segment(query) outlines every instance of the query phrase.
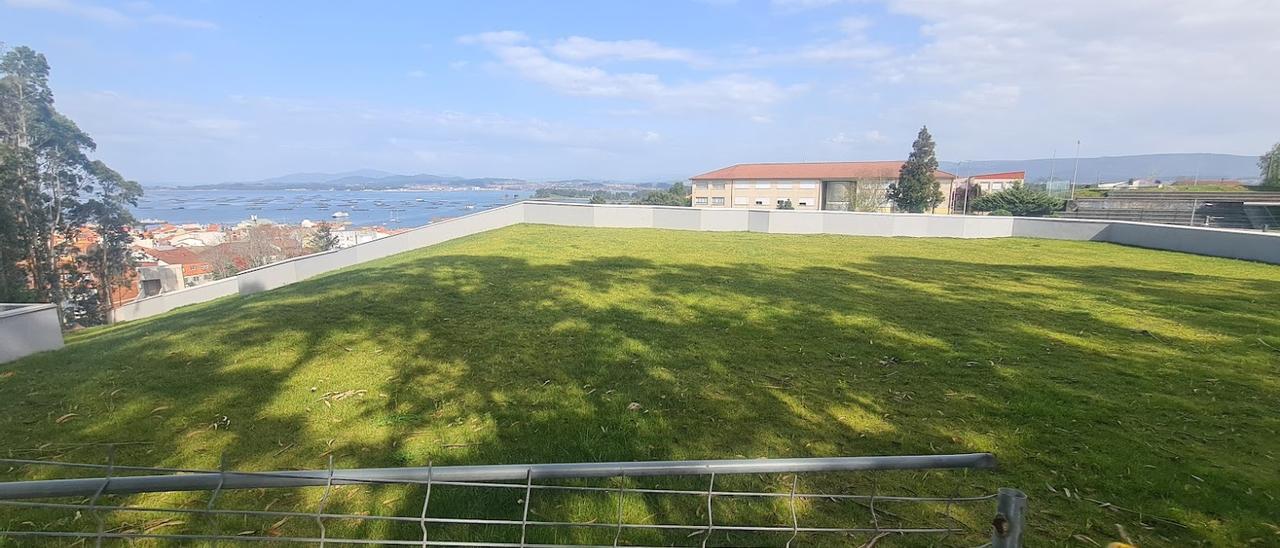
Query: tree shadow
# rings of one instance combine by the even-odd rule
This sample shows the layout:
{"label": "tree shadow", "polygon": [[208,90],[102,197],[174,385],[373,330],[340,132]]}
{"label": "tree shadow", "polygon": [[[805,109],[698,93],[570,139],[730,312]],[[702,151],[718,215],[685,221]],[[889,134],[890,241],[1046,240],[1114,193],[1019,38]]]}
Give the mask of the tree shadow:
{"label": "tree shadow", "polygon": [[[815,490],[910,494],[989,493],[1008,485],[1031,491],[1038,543],[1068,542],[1073,533],[1108,539],[1118,521],[1147,544],[1233,540],[1260,535],[1270,507],[1262,493],[1280,487],[1267,465],[1280,422],[1271,410],[1280,394],[1274,353],[1249,339],[1276,341],[1280,323],[1266,300],[1280,291],[1277,280],[1168,272],[1125,266],[1003,265],[986,261],[875,254],[790,266],[784,261],[703,262],[589,250],[567,260],[536,260],[467,245],[499,238],[531,238],[539,246],[572,229],[521,227],[385,260],[245,298],[226,299],[79,335],[64,349],[0,367],[6,416],[0,424],[9,455],[78,461],[101,459],[99,442],[143,442],[117,447],[116,461],[137,465],[265,470],[344,467],[995,452],[1003,465],[998,473],[845,475],[804,479]],[[420,488],[341,488],[329,505],[346,511],[415,516],[422,507]],[[510,492],[477,493],[433,494],[441,515],[509,517],[518,509]],[[689,523],[707,519],[700,503],[641,496],[627,502],[627,515],[657,523]],[[542,518],[611,519],[614,500],[601,498],[539,502]],[[228,494],[222,504],[260,507],[269,500],[310,508],[320,499],[316,489],[284,494],[256,490]],[[350,523],[352,534],[411,539],[422,533],[416,524]],[[845,506],[804,511],[807,520],[866,523],[866,507]],[[1189,530],[1108,509],[1088,499],[1197,524]],[[765,519],[783,509],[769,505],[730,512],[726,519]],[[772,490],[789,488],[786,478],[770,477],[740,483]],[[982,524],[989,508],[958,511],[969,524]],[[23,467],[6,476],[41,477],[49,472]],[[306,530],[314,524],[292,519],[282,530]],[[565,539],[563,531],[543,531],[536,539]],[[180,495],[173,499],[199,506],[200,495]],[[676,540],[638,535],[634,539],[665,544]],[[672,484],[704,488],[697,478]],[[598,540],[584,531],[572,540]]]}

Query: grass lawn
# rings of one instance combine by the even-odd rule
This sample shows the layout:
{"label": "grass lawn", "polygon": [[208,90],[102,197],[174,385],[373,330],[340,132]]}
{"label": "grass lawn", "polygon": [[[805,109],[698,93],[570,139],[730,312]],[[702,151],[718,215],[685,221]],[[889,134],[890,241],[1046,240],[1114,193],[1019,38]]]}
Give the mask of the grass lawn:
{"label": "grass lawn", "polygon": [[[1120,524],[1143,546],[1280,545],[1280,267],[1096,243],[1020,239],[958,240],[599,229],[520,225],[412,252],[246,298],[227,298],[139,321],[72,334],[65,349],[0,366],[0,451],[11,457],[104,462],[103,449],[85,443],[123,442],[116,459],[123,464],[217,468],[222,457],[236,469],[324,468],[330,454],[338,467],[450,464],[993,452],[1002,464],[997,472],[889,475],[877,484],[880,493],[994,492],[996,486],[1020,487],[1030,495],[1030,546],[1107,544]],[[390,490],[351,489],[330,503],[357,512],[416,514],[421,499]],[[71,527],[73,517],[0,511],[0,527]],[[288,495],[250,491],[227,496],[246,505],[305,506],[315,493]],[[545,518],[614,510],[609,501],[556,503],[540,510]],[[674,510],[629,500],[626,513],[659,521]],[[477,497],[451,503],[480,513],[499,499]],[[856,508],[802,510],[816,519],[852,515]],[[824,486],[870,490],[862,480],[826,478]],[[0,470],[4,478],[39,476],[35,469]],[[414,538],[415,524],[402,530],[366,530]],[[276,527],[304,529],[310,522],[295,520]],[[965,518],[979,524],[990,517],[980,511]],[[693,509],[679,521],[698,522]]]}
{"label": "grass lawn", "polygon": [[[1124,192],[1132,190],[1147,192],[1237,192],[1262,191],[1268,191],[1274,189],[1267,189],[1257,185],[1249,186],[1233,183],[1218,184],[1214,183],[1204,183],[1200,184],[1172,184],[1162,187],[1154,188],[1124,189],[1117,192]],[[1093,188],[1077,188],[1074,196],[1082,198],[1107,197],[1109,190]]]}

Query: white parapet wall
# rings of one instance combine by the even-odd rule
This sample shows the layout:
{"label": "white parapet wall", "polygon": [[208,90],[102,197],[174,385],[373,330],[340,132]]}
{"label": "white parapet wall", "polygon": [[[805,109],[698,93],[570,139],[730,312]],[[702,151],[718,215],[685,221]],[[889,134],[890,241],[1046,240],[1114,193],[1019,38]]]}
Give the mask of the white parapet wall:
{"label": "white parapet wall", "polygon": [[544,202],[521,202],[423,226],[400,234],[343,249],[303,256],[243,272],[238,276],[129,303],[113,312],[115,322],[142,318],[184,306],[236,294],[245,295],[281,287],[331,271],[490,230],[522,223],[593,227],[652,228],[705,231],[744,231],[787,234],[832,234],[866,236],[972,238],[1020,237],[1096,241],[1280,264],[1280,234],[1128,222],[1073,219],[842,212],[628,205],[602,205]]}
{"label": "white parapet wall", "polygon": [[[524,222],[525,212],[524,203],[516,203],[469,215],[426,225],[398,234],[364,243],[348,248],[298,257],[242,272],[237,277],[239,294],[246,295],[295,283],[323,273],[370,261],[459,238]],[[590,217],[591,211],[586,209],[585,214]]]}
{"label": "white parapet wall", "polygon": [[171,292],[140,299],[121,305],[112,311],[112,321],[123,321],[139,319],[167,312],[176,308],[208,301],[237,293],[238,283],[237,277],[231,277]]}
{"label": "white parapet wall", "polygon": [[61,348],[63,344],[61,327],[55,304],[49,303],[0,303],[0,363],[8,362],[34,353]]}

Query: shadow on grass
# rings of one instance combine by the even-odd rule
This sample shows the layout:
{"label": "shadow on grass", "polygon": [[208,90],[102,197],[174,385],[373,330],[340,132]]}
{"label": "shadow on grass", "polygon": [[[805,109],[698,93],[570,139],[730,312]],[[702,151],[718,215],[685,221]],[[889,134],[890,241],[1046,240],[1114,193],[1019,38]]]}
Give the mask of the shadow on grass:
{"label": "shadow on grass", "polygon": [[[1277,355],[1257,342],[1280,331],[1272,300],[1280,282],[1118,267],[1018,266],[884,254],[795,268],[750,262],[716,265],[608,255],[546,264],[504,255],[409,255],[253,296],[226,300],[78,336],[66,349],[2,367],[5,448],[11,455],[99,461],[101,449],[73,445],[122,441],[117,460],[127,464],[216,468],[220,459],[239,469],[322,468],[331,454],[337,467],[719,458],[995,452],[1001,471],[948,478],[938,474],[900,474],[873,487],[866,479],[821,478],[811,487],[922,494],[989,493],[1002,485],[1031,492],[1037,543],[1070,542],[1073,534],[1110,539],[1118,522],[1145,543],[1234,542],[1267,535],[1276,489]],[[332,504],[350,511],[417,516],[422,493],[400,488],[348,490]],[[520,517],[514,496],[458,494],[437,502],[444,513]],[[700,508],[651,498],[628,502],[627,515],[660,523],[698,523]],[[613,516],[612,500],[547,503],[542,518]],[[415,538],[418,526],[361,525],[354,534]],[[810,518],[865,522],[865,508],[846,507],[828,512],[809,509]],[[1187,522],[1190,530],[1102,507],[1089,499]],[[230,494],[228,502],[261,507],[267,492]],[[778,508],[755,508],[735,516],[747,520]],[[313,503],[317,494],[294,493],[296,504]],[[771,478],[770,489],[789,488],[784,478]],[[973,524],[986,519],[985,508],[968,515]]]}

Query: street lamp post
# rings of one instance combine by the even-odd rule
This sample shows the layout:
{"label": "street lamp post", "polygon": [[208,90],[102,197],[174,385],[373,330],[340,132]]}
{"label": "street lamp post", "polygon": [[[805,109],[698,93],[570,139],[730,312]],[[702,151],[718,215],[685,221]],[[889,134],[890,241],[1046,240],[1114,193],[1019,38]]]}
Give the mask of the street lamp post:
{"label": "street lamp post", "polygon": [[1074,200],[1080,155],[1080,140],[1077,140],[1076,147],[1076,151],[1072,178],[1070,188],[1070,199]]}

